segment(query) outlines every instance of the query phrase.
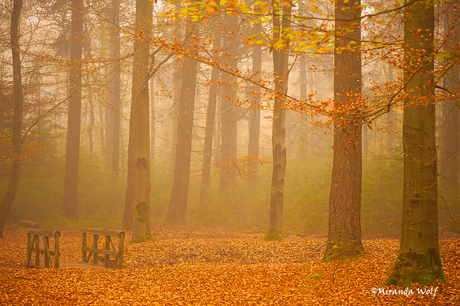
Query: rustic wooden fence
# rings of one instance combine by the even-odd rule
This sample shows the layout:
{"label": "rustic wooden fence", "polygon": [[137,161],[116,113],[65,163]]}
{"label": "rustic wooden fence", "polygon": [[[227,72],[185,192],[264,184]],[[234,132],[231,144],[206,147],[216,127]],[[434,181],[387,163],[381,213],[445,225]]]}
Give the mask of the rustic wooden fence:
{"label": "rustic wooden fence", "polygon": [[[110,256],[115,256],[118,260],[118,268],[121,269],[123,268],[124,242],[125,233],[123,231],[109,230],[105,230],[90,228],[83,228],[82,231],[82,256],[83,262],[89,262],[92,255],[93,259],[93,263],[97,265],[98,259],[97,254],[105,254],[105,267],[109,267]],[[98,242],[99,236],[105,236],[105,249],[98,249]],[[93,240],[92,247],[87,246],[87,235],[93,235]],[[118,237],[118,251],[117,251],[113,242],[112,237]]]}
{"label": "rustic wooden fence", "polygon": [[[31,259],[32,252],[35,252],[35,267],[38,267],[40,264],[40,254],[44,254],[44,267],[59,268],[59,256],[60,232],[58,231],[47,230],[37,229],[26,229],[27,237],[27,258],[25,264],[27,267]],[[54,251],[50,251],[49,245],[50,237],[54,237]],[[40,247],[39,242],[41,236],[44,246],[43,251]],[[51,260],[51,256],[54,256],[54,265]]]}

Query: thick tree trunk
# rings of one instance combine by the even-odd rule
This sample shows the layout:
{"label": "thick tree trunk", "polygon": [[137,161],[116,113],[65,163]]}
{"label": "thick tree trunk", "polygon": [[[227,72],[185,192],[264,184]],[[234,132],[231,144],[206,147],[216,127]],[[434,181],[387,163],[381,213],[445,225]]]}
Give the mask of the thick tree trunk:
{"label": "thick tree trunk", "polygon": [[[287,49],[282,48],[277,50],[273,48],[273,58],[275,85],[275,94],[273,116],[272,139],[273,165],[269,218],[269,228],[268,232],[264,238],[266,240],[282,240],[281,236],[283,221],[284,187],[284,182],[286,165],[285,128],[286,109],[283,105],[286,101],[286,97],[288,89],[288,67],[289,53]],[[282,8],[276,8],[276,1],[273,0],[273,34],[274,42],[281,38],[282,29],[290,27],[290,19],[292,8],[292,1],[288,1],[288,4]]]}
{"label": "thick tree trunk", "polygon": [[[260,92],[261,90],[259,86],[254,85],[251,90],[255,93],[251,102],[255,105],[252,105],[249,114],[249,128],[248,151],[248,156],[253,156],[258,157],[259,153],[260,122],[260,99],[261,101]],[[262,77],[262,52],[261,45],[256,44],[252,48],[252,73],[254,81]],[[258,168],[258,161],[249,165],[249,178],[253,181],[257,180]]]}
{"label": "thick tree trunk", "polygon": [[336,35],[334,58],[334,91],[336,116],[334,120],[334,145],[332,179],[329,200],[329,215],[328,242],[323,260],[328,261],[357,256],[365,252],[361,239],[361,226],[360,222],[361,204],[362,150],[362,132],[361,123],[353,119],[354,115],[358,115],[359,109],[352,109],[350,105],[361,99],[361,59],[360,42],[361,38],[360,23],[360,0],[355,1],[338,0],[335,7],[335,27]]}
{"label": "thick tree trunk", "polygon": [[[442,111],[444,126],[441,132],[440,155],[439,161],[441,178],[440,181],[444,187],[445,192],[443,196],[449,209],[449,213],[454,220],[459,222],[460,218],[459,213],[458,184],[458,168],[459,146],[459,109],[456,107],[455,96],[443,102]],[[459,39],[458,35],[460,27],[458,23],[458,15],[457,11],[460,5],[460,1],[444,2],[444,33],[451,33],[449,40],[446,45],[446,51],[453,53],[455,52],[454,48],[459,45]],[[444,87],[448,88],[452,93],[458,93],[460,86],[459,81],[459,66],[455,65],[446,75],[444,79]],[[459,231],[459,226],[452,222],[449,222],[450,230]],[[456,4],[457,10],[453,10]]]}
{"label": "thick tree trunk", "polygon": [[152,24],[153,6],[150,1],[140,0],[136,0],[136,25],[138,32],[137,38],[134,45],[134,53],[132,91],[132,100],[129,133],[128,158],[128,171],[126,195],[124,219],[124,227],[129,227],[129,222],[128,217],[132,218],[133,235],[132,242],[141,242],[146,241],[152,238],[150,226],[150,140],[149,117],[149,93],[148,78],[150,63],[150,41],[152,33]]}
{"label": "thick tree trunk", "polygon": [[83,0],[72,0],[71,7],[72,12],[71,31],[70,54],[70,61],[71,63],[69,81],[69,97],[67,132],[65,166],[64,189],[63,201],[65,214],[70,218],[78,218],[78,178],[79,158],[80,136],[81,106],[81,82],[83,27]]}
{"label": "thick tree trunk", "polygon": [[439,251],[437,193],[437,173],[435,109],[434,100],[435,87],[433,74],[434,64],[432,57],[433,49],[434,25],[434,6],[420,2],[407,7],[404,12],[405,17],[404,26],[404,57],[405,63],[404,80],[406,84],[405,91],[407,98],[405,105],[403,117],[404,186],[403,195],[403,206],[402,233],[399,254],[392,272],[386,283],[407,287],[412,283],[418,283],[424,285],[432,284],[438,279],[445,283]]}
{"label": "thick tree trunk", "polygon": [[113,106],[113,111],[109,113],[112,117],[112,126],[113,130],[111,134],[112,138],[111,143],[111,159],[112,181],[113,185],[117,185],[120,168],[120,109],[121,105],[120,98],[120,88],[121,84],[120,67],[121,63],[119,59],[120,55],[120,44],[119,21],[119,12],[120,0],[112,0],[111,13],[110,17],[112,24],[111,29],[110,44],[111,62],[109,67],[110,71],[109,75],[110,79],[109,86],[109,105]]}
{"label": "thick tree trunk", "polygon": [[[200,195],[199,204],[202,205],[208,198],[210,175],[211,162],[212,154],[212,146],[216,114],[218,81],[220,76],[220,70],[213,66],[211,74],[211,82],[209,92],[207,111],[205,134],[205,138],[203,155],[202,172],[202,177],[200,191]],[[220,38],[215,38],[213,49],[220,50],[221,47]]]}
{"label": "thick tree trunk", "polygon": [[[182,72],[181,91],[178,118],[178,129],[174,175],[174,179],[172,193],[169,208],[166,217],[166,224],[180,224],[185,222],[186,206],[187,206],[190,171],[191,150],[192,140],[193,119],[196,85],[197,67],[197,63],[194,59],[189,59],[183,63]],[[194,36],[198,38],[198,33],[192,21],[187,21],[187,32],[194,32]],[[191,44],[187,44],[186,48],[193,48]]]}
{"label": "thick tree trunk", "polygon": [[[237,130],[236,107],[233,103],[237,97],[237,93],[235,89],[237,81],[236,77],[229,74],[223,73],[222,77],[222,81],[225,85],[223,91],[221,118],[221,154],[218,166],[222,167],[220,174],[219,191],[221,193],[228,191],[231,187],[235,185],[237,177],[237,170],[232,166],[235,162],[237,157]],[[230,31],[224,35],[223,54],[227,70],[236,70],[238,61],[236,57],[238,52],[239,42],[237,41],[238,25],[238,17],[233,15],[225,15],[223,23],[225,28]]]}
{"label": "thick tree trunk", "polygon": [[22,86],[21,63],[19,49],[19,22],[22,5],[22,0],[14,0],[11,21],[11,44],[13,64],[13,92],[14,96],[13,129],[13,153],[14,157],[12,167],[11,174],[7,190],[0,207],[0,238],[3,238],[3,233],[7,217],[15,197],[19,182],[21,166],[22,150],[22,131],[23,109],[23,91]]}

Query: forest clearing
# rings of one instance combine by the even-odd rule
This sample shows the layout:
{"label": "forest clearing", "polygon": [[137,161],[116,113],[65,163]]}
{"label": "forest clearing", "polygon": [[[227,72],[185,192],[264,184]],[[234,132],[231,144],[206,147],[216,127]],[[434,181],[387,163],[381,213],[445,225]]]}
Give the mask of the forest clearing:
{"label": "forest clearing", "polygon": [[[288,236],[282,241],[263,241],[264,233],[239,233],[227,229],[184,228],[180,229],[153,229],[154,242],[135,244],[125,243],[125,269],[61,268],[57,269],[27,268],[23,264],[26,254],[26,234],[17,228],[7,230],[5,238],[0,241],[0,304],[5,305],[458,305],[460,301],[460,243],[458,238],[440,238],[440,250],[447,284],[436,283],[425,287],[413,283],[405,294],[399,292],[402,288],[383,285],[396,259],[399,241],[395,239],[368,239],[363,241],[368,254],[355,259],[325,263],[321,262],[326,238]],[[81,233],[77,231],[63,231],[61,238],[61,265],[68,263],[81,263]],[[376,295],[373,290],[385,290]],[[395,295],[391,290],[398,290]]]}

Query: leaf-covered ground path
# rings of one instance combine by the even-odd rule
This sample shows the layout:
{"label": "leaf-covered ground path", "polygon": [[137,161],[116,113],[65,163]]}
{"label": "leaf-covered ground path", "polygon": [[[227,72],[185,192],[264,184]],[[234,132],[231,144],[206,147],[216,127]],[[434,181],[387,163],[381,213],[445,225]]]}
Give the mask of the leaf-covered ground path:
{"label": "leaf-covered ground path", "polygon": [[[430,287],[412,286],[406,294],[391,294],[393,289],[404,290],[383,285],[396,258],[399,241],[391,239],[364,240],[364,244],[369,253],[363,257],[355,260],[338,263],[320,263],[325,238],[289,236],[282,242],[264,242],[262,233],[243,234],[220,229],[158,229],[154,230],[155,242],[136,244],[125,243],[125,269],[78,269],[72,268],[50,269],[35,269],[22,266],[26,255],[26,234],[16,227],[5,231],[5,239],[0,239],[0,305],[460,305],[460,240],[455,238],[441,239],[441,251],[447,284],[436,284]],[[81,232],[63,231],[61,239],[61,263],[81,263]],[[436,295],[420,293],[416,290],[437,289]],[[131,241],[128,233],[126,241]],[[372,293],[380,289],[380,294]]]}

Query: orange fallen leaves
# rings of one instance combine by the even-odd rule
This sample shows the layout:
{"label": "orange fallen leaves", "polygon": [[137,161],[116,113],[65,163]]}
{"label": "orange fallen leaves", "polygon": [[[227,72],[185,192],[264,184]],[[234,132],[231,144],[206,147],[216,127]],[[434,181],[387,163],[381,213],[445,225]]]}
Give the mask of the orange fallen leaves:
{"label": "orange fallen leaves", "polygon": [[[281,242],[266,242],[262,240],[263,233],[243,234],[224,230],[210,229],[154,229],[155,242],[125,245],[125,270],[77,268],[39,269],[27,268],[22,265],[26,251],[26,235],[17,229],[5,231],[6,239],[0,239],[0,305],[348,305],[378,305],[382,304],[397,305],[433,305],[460,304],[460,256],[458,239],[441,240],[441,252],[448,285],[440,285],[436,296],[418,294],[408,295],[374,295],[370,289],[382,287],[395,260],[398,248],[398,241],[393,239],[377,239],[364,241],[368,254],[361,258],[340,263],[321,263],[321,259],[325,238],[288,236]],[[61,263],[81,262],[81,233],[64,231],[61,240]],[[413,289],[422,287],[413,285]]]}

